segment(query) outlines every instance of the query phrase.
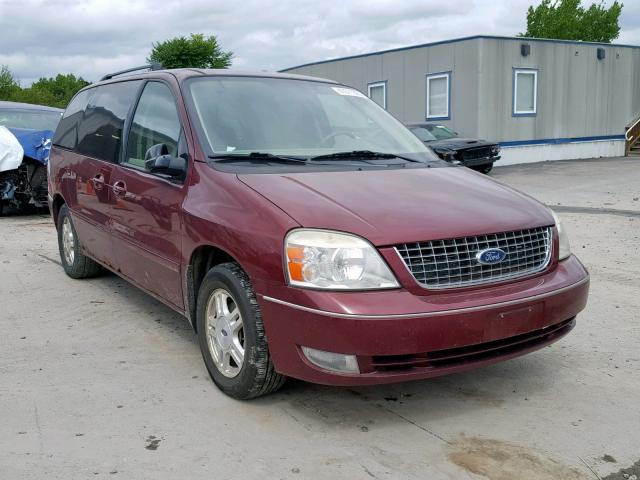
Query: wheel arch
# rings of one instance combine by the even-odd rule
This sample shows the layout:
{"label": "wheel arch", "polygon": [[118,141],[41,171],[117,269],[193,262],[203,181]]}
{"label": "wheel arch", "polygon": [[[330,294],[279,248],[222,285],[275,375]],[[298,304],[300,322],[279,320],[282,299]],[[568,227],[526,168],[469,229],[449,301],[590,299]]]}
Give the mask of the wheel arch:
{"label": "wheel arch", "polygon": [[197,331],[197,325],[196,316],[198,291],[207,272],[217,265],[228,262],[233,262],[238,264],[242,268],[241,263],[228,252],[222,248],[212,245],[207,244],[196,247],[192,252],[189,259],[186,270],[186,289],[185,302],[187,306],[186,313],[194,330]]}
{"label": "wheel arch", "polygon": [[57,229],[59,213],[62,207],[66,202],[60,193],[54,195],[51,208],[51,213],[54,223]]}

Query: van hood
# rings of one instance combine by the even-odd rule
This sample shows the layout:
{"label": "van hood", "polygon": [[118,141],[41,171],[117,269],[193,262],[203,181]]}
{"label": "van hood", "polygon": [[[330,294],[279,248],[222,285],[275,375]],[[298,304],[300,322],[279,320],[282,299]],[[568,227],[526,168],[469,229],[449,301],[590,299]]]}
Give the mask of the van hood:
{"label": "van hood", "polygon": [[552,225],[554,221],[548,208],[524,194],[485,176],[462,167],[416,168],[388,170],[342,171],[275,174],[242,174],[237,177],[245,184],[271,201],[304,227],[328,229],[349,232],[362,236],[377,246],[493,233]]}

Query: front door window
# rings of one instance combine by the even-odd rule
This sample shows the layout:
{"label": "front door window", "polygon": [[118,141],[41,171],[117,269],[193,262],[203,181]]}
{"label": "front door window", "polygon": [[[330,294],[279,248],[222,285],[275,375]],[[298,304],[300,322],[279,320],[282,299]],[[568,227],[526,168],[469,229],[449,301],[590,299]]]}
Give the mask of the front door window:
{"label": "front door window", "polygon": [[176,156],[178,149],[178,144],[181,130],[179,118],[173,95],[165,84],[158,82],[149,82],[145,87],[138,104],[132,123],[128,139],[128,146],[125,164],[145,170],[145,157],[148,150],[157,145],[165,145],[167,155]]}

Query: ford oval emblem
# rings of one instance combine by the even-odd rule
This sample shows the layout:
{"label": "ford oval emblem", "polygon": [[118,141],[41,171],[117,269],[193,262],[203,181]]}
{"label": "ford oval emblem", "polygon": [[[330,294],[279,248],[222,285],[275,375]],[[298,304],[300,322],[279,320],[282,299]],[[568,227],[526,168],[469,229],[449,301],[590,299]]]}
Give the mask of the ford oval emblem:
{"label": "ford oval emblem", "polygon": [[481,264],[486,265],[492,265],[497,264],[503,261],[507,256],[506,252],[501,249],[497,248],[490,248],[478,252],[476,256],[477,261]]}

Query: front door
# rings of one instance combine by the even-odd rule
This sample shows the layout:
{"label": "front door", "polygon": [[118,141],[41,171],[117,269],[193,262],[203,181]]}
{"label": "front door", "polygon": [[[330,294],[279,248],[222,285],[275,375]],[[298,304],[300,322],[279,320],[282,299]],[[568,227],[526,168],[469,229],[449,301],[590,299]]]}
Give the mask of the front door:
{"label": "front door", "polygon": [[123,162],[114,168],[112,183],[115,201],[110,214],[111,218],[115,253],[120,272],[143,288],[179,308],[184,308],[181,277],[181,208],[185,190],[181,182],[149,172],[145,167],[145,154],[153,146],[164,145],[169,155],[175,156],[186,155],[186,146],[174,98],[168,86],[161,82],[151,81],[145,85],[132,120]]}

